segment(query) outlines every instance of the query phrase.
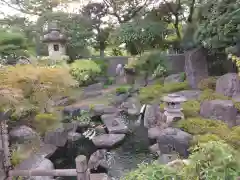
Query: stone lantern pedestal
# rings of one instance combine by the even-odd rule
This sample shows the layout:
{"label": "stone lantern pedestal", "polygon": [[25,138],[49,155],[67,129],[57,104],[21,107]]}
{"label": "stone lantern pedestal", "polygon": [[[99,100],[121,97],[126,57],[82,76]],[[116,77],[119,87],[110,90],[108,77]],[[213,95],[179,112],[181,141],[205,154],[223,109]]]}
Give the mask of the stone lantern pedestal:
{"label": "stone lantern pedestal", "polygon": [[134,68],[130,68],[126,67],[124,68],[125,74],[125,81],[127,84],[134,85],[135,81],[135,73],[136,75],[135,70]]}
{"label": "stone lantern pedestal", "polygon": [[170,125],[173,122],[175,122],[179,120],[184,119],[184,114],[182,112],[181,103],[186,101],[186,98],[177,94],[170,94],[168,95],[163,97],[163,101],[164,101],[166,105],[164,109],[165,110],[163,115],[164,121],[165,119],[166,124]]}

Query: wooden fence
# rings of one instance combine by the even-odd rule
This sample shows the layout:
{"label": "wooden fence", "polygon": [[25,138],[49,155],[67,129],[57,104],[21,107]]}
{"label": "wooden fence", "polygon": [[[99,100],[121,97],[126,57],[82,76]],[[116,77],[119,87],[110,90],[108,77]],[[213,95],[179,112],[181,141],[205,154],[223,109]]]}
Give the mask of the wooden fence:
{"label": "wooden fence", "polygon": [[10,156],[8,135],[7,126],[6,120],[1,120],[0,123],[0,137],[2,140],[2,147],[3,147],[0,151],[3,151],[3,165],[5,173],[6,179],[8,180],[12,180],[14,176],[15,177],[19,177],[19,176],[23,177],[40,176],[76,176],[78,180],[107,180],[109,179],[107,175],[105,174],[94,174],[90,175],[90,170],[88,169],[88,165],[86,156],[82,155],[77,156],[75,160],[76,164],[76,169],[58,169],[50,170],[42,169],[22,170],[17,170],[11,169],[11,165]]}

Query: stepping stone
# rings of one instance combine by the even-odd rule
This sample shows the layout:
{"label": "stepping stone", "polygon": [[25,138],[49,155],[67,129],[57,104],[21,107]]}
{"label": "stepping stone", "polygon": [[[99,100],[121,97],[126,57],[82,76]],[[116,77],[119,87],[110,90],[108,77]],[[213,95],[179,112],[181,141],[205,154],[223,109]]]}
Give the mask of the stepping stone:
{"label": "stepping stone", "polygon": [[121,142],[125,138],[125,134],[102,134],[104,135],[100,135],[93,138],[92,140],[95,146],[103,148],[103,147],[108,148],[112,147],[117,144]]}
{"label": "stepping stone", "polygon": [[119,117],[114,116],[116,115],[102,115],[101,118],[103,122],[106,126],[107,128],[109,133],[112,134],[124,134],[128,132],[128,127],[123,123],[121,118]]}

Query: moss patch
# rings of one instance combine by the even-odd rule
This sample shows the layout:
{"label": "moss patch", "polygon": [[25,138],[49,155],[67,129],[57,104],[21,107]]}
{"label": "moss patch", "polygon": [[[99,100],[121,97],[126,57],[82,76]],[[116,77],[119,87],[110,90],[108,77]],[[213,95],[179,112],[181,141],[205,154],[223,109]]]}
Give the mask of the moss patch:
{"label": "moss patch", "polygon": [[198,100],[201,102],[205,101],[206,100],[210,101],[211,100],[217,100],[215,99],[223,100],[227,100],[232,99],[228,97],[221,94],[216,93],[212,90],[211,89],[207,89],[203,91]]}
{"label": "moss patch", "polygon": [[215,91],[216,87],[216,82],[218,78],[216,77],[211,77],[204,79],[199,82],[198,87],[199,89],[203,90],[210,89]]}
{"label": "moss patch", "polygon": [[188,101],[183,103],[183,112],[186,118],[199,116],[200,108],[200,102],[195,100],[190,100]]}

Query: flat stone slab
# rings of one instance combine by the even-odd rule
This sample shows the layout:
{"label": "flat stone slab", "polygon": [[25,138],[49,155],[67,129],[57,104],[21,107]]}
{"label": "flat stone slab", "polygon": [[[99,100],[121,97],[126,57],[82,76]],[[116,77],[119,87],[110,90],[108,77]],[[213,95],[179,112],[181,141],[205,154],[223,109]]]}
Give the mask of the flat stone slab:
{"label": "flat stone slab", "polygon": [[100,147],[105,147],[107,148],[112,147],[117,144],[121,142],[125,137],[125,134],[102,134],[104,135],[95,136],[92,140],[95,146]]}
{"label": "flat stone slab", "polygon": [[116,117],[115,115],[102,115],[101,118],[103,122],[106,126],[108,130],[109,133],[112,134],[123,134],[128,132],[128,128],[122,121],[120,117]]}
{"label": "flat stone slab", "polygon": [[98,173],[100,174],[90,174],[90,180],[110,180],[109,176],[107,174],[103,173]]}
{"label": "flat stone slab", "polygon": [[38,152],[37,151],[37,155],[44,156],[42,157],[48,158],[49,157],[56,151],[57,147],[53,145],[49,144],[42,144]]}
{"label": "flat stone slab", "polygon": [[149,128],[148,131],[148,138],[151,139],[157,139],[161,134],[162,129],[159,127],[155,127],[153,128]]}

